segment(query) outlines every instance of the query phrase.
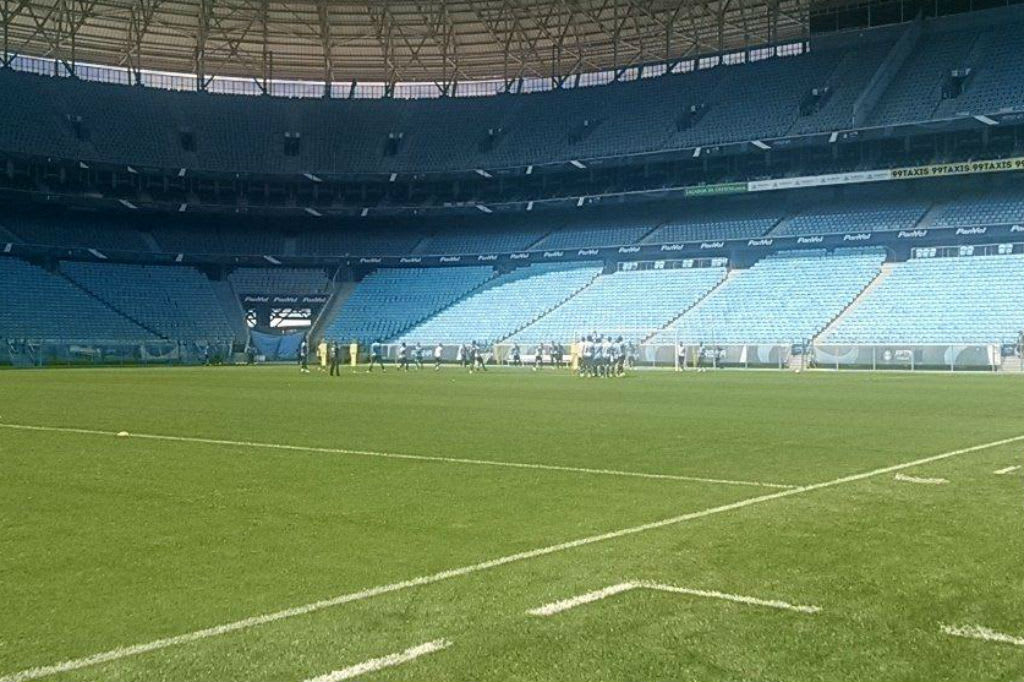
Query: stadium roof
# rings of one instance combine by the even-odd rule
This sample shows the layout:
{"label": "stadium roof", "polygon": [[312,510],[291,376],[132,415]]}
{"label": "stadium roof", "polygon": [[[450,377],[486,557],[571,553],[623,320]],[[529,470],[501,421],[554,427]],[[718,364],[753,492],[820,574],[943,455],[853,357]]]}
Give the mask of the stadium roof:
{"label": "stadium roof", "polygon": [[69,66],[86,63],[150,70],[252,78],[258,81],[289,79],[335,82],[433,82],[446,93],[453,82],[563,76],[728,51],[806,37],[810,0],[451,0],[434,2],[327,0],[284,2],[276,0],[0,0],[0,24],[3,53],[57,59]]}

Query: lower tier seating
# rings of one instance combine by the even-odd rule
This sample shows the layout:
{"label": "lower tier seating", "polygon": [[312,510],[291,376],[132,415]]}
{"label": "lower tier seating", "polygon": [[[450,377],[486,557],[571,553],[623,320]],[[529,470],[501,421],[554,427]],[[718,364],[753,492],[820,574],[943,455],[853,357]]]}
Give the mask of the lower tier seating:
{"label": "lower tier seating", "polygon": [[914,259],[895,266],[891,274],[883,280],[857,304],[823,340],[829,343],[869,344],[878,343],[1013,343],[1024,328],[1024,254]]}
{"label": "lower tier seating", "polygon": [[588,284],[602,272],[602,264],[582,262],[578,263],[531,265],[496,278],[484,288],[401,335],[399,340],[426,344],[443,343],[468,343],[473,340],[486,345],[501,340],[537,319],[570,297]]}
{"label": "lower tier seating", "polygon": [[876,248],[838,249],[832,254],[821,250],[783,252],[767,257],[748,269],[735,272],[727,281],[657,337],[659,341],[720,344],[739,343],[793,343],[809,341],[848,306],[878,274],[885,259],[885,250]]}
{"label": "lower tier seating", "polygon": [[444,268],[383,268],[365,277],[346,301],[335,318],[328,326],[325,333],[328,338],[344,342],[357,341],[362,343],[389,338],[403,331],[413,324],[440,311],[493,277],[493,268],[476,266]]}
{"label": "lower tier seating", "polygon": [[512,341],[529,344],[544,342],[564,343],[577,340],[579,335],[595,332],[623,337],[635,342],[643,340],[654,330],[662,327],[705,295],[725,277],[725,266],[711,267],[622,271],[598,277],[591,285],[562,305],[513,336]]}

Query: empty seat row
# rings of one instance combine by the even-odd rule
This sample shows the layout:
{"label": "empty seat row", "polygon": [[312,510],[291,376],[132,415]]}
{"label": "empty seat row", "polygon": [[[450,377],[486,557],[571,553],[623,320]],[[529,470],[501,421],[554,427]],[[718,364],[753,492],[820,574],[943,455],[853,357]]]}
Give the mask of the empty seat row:
{"label": "empty seat row", "polygon": [[894,266],[893,271],[857,303],[823,340],[829,343],[855,344],[897,343],[922,344],[968,343],[973,344],[1013,343],[1024,328],[1024,254],[912,259]]}
{"label": "empty seat row", "polygon": [[748,269],[734,271],[722,285],[658,335],[657,340],[665,342],[728,344],[789,344],[809,341],[847,307],[879,273],[885,258],[885,249],[868,248],[864,249],[837,249],[833,254],[822,250],[783,252],[762,259]]}
{"label": "empty seat row", "polygon": [[545,314],[574,295],[598,276],[604,268],[602,264],[582,262],[580,263],[531,265],[497,277],[478,291],[402,334],[398,340],[425,344],[444,343],[468,343],[473,340],[486,345],[502,340]]}
{"label": "empty seat row", "polygon": [[328,338],[345,342],[355,341],[363,343],[388,339],[402,332],[410,326],[443,309],[492,278],[493,268],[477,266],[441,268],[382,268],[366,276],[356,287],[324,332]]}
{"label": "empty seat row", "polygon": [[235,330],[207,277],[192,267],[72,262],[62,262],[60,268],[62,273],[111,307],[165,338],[172,340],[229,340],[234,338]]}
{"label": "empty seat row", "polygon": [[276,268],[238,268],[228,275],[228,279],[236,292],[240,294],[313,294],[327,291],[331,284],[323,269],[311,268],[296,268],[278,267]]}

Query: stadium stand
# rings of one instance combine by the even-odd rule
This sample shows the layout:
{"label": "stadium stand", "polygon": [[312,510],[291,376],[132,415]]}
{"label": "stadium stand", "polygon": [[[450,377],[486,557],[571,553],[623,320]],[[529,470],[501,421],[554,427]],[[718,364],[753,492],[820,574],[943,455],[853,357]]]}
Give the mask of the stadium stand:
{"label": "stadium stand", "polygon": [[365,277],[347,299],[335,318],[327,326],[324,336],[344,342],[355,341],[363,343],[379,339],[387,339],[399,334],[423,319],[442,310],[492,278],[493,268],[475,266],[443,268],[382,268]]}
{"label": "stadium stand", "polygon": [[1020,49],[1020,36],[1024,26],[1017,22],[990,28],[980,34],[972,51],[958,66],[968,68],[972,71],[966,80],[963,92],[957,97],[947,99],[940,104],[935,114],[938,119],[964,114],[992,113],[1000,111],[1020,109],[1024,104],[1024,87],[1019,76],[1024,68],[1024,56]]}
{"label": "stadium stand", "polygon": [[682,206],[677,210],[683,214],[674,216],[647,236],[641,242],[651,244],[689,242],[728,239],[749,239],[764,236],[785,216],[785,210],[770,200],[762,200],[755,204],[746,203],[740,206],[720,207],[704,201]]}
{"label": "stadium stand", "polygon": [[4,227],[24,243],[62,247],[96,248],[102,251],[116,252],[120,251],[139,252],[151,251],[139,230],[96,217],[69,214],[58,217],[12,215],[6,216],[1,220]]}
{"label": "stadium stand", "polygon": [[156,335],[123,316],[60,275],[15,258],[0,256],[0,336],[9,339],[80,341],[89,340],[145,341],[157,339]]}
{"label": "stadium stand", "polygon": [[533,249],[540,250],[589,248],[627,245],[635,243],[651,231],[662,219],[653,210],[640,208],[625,210],[615,208],[590,210],[586,216],[573,216],[563,226],[535,244]]}
{"label": "stadium stand", "polygon": [[192,229],[166,226],[154,231],[154,236],[163,252],[174,253],[203,254],[224,254],[229,253],[221,238],[219,232],[214,229]]}
{"label": "stadium stand", "polygon": [[922,35],[918,44],[883,95],[868,122],[877,125],[931,120],[942,99],[942,88],[951,70],[962,65],[979,35],[977,30],[957,30],[953,29]]}
{"label": "stadium stand", "polygon": [[284,237],[280,232],[270,229],[247,229],[218,225],[213,221],[204,221],[199,224],[187,227],[172,225],[152,225],[151,231],[162,251],[172,253],[231,255],[281,255],[284,250]]}
{"label": "stadium stand", "polygon": [[393,256],[405,255],[413,252],[417,245],[424,237],[421,233],[411,230],[387,229],[377,229],[372,227],[363,232],[348,231],[311,231],[302,233],[296,237],[296,250],[299,255],[328,256],[362,255]]}
{"label": "stadium stand", "polygon": [[61,272],[110,306],[169,340],[217,340],[234,339],[235,332],[212,288],[209,279],[191,267],[117,264],[99,264],[67,261],[60,264]]}
{"label": "stadium stand", "polygon": [[282,268],[238,268],[228,275],[228,279],[236,292],[258,294],[311,294],[329,291],[330,281],[322,269]]}
{"label": "stadium stand", "polygon": [[832,253],[821,250],[782,252],[767,257],[745,270],[733,271],[725,282],[675,322],[655,337],[658,342],[674,342],[722,344],[737,343],[795,343],[809,341],[848,306],[879,273],[885,258],[885,249],[866,248],[862,249],[838,249]]}
{"label": "stadium stand", "polygon": [[247,229],[220,227],[219,232],[220,239],[225,253],[236,255],[284,255],[284,237],[280,232],[265,228]]}
{"label": "stadium stand", "polygon": [[601,273],[604,265],[597,263],[580,262],[563,264],[539,264],[531,265],[497,277],[478,291],[402,334],[397,340],[427,344],[442,343],[468,343],[472,341],[487,345],[504,339],[564,302],[590,283]]}
{"label": "stadium stand", "polygon": [[[708,112],[690,129],[676,135],[673,141],[680,146],[691,146],[784,136],[799,116],[799,105],[809,87],[822,86],[841,60],[843,53],[837,50],[827,50],[784,59],[765,60],[742,66],[723,67],[727,74],[712,96]],[[758,106],[751,106],[750,102],[757,102]]]}
{"label": "stadium stand", "polygon": [[973,197],[962,197],[943,208],[931,224],[936,227],[962,227],[1024,223],[1024,194],[1019,190],[1000,190]]}
{"label": "stadium stand", "polygon": [[784,220],[771,232],[771,236],[792,236],[826,234],[832,233],[888,231],[908,229],[914,226],[928,208],[928,203],[912,201],[891,201],[885,206],[863,206],[864,201],[852,202],[836,202],[806,210],[800,214]]}
{"label": "stadium stand", "polygon": [[1007,255],[919,258],[895,265],[891,273],[849,310],[823,341],[827,343],[856,344],[889,343],[1014,343],[1024,323],[1024,254]]}
{"label": "stadium stand", "polygon": [[[0,131],[0,149],[16,153],[160,168],[185,168],[214,172],[287,174],[443,171],[501,167],[639,153],[844,129],[850,125],[853,104],[884,60],[895,33],[882,28],[835,40],[816,36],[810,49],[794,56],[766,58],[584,88],[578,87],[512,97],[450,97],[417,100],[375,99],[300,99],[237,97],[134,88],[67,78],[51,78],[0,68],[0,115],[7,124]],[[1024,94],[1015,77],[1021,63],[1017,42],[1021,29],[1019,14],[995,28],[959,27],[955,20],[931,20],[866,120],[873,125],[915,122],[964,113],[996,112],[1022,106]],[[972,68],[960,96],[944,99],[944,87],[952,69]],[[303,144],[296,154],[285,154],[284,131],[299,133]],[[813,88],[829,90],[819,106],[802,107]],[[691,107],[703,107],[703,114],[689,124],[682,115]],[[393,153],[384,153],[388,134],[401,137]],[[194,149],[180,143],[183,130],[194,140]],[[496,130],[490,146],[481,143]]]}
{"label": "stadium stand", "polygon": [[418,254],[449,255],[505,253],[525,250],[534,244],[558,223],[550,224],[545,220],[497,219],[485,221],[455,222],[442,228],[419,243],[413,251]]}
{"label": "stadium stand", "polygon": [[863,91],[891,48],[894,41],[884,38],[878,42],[865,44],[860,49],[845,52],[835,70],[825,83],[809,84],[813,87],[829,87],[829,95],[824,104],[812,113],[798,117],[788,132],[789,135],[801,135],[827,130],[838,130],[848,128],[852,125],[852,114],[854,102]]}
{"label": "stadium stand", "polygon": [[527,344],[555,341],[565,343],[577,340],[579,335],[592,332],[621,334],[628,340],[637,342],[646,338],[652,330],[661,328],[704,296],[725,277],[726,269],[722,267],[711,267],[621,271],[599,277],[589,286],[563,304],[514,335],[511,340]]}

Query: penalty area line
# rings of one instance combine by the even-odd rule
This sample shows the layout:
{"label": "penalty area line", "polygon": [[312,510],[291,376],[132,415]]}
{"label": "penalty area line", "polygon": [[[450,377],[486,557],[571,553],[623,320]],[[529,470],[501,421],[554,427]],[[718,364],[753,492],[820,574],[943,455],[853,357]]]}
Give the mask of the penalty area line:
{"label": "penalty area line", "polygon": [[320,611],[329,608],[400,591],[432,584],[578,548],[640,534],[781,499],[853,483],[966,454],[1023,441],[1024,435],[1013,437],[967,447],[801,487],[773,492],[727,504],[687,513],[655,521],[504,556],[481,562],[389,584],[382,585],[310,603],[148,642],[114,649],[84,657],[0,675],[0,682],[24,682],[127,658],[179,645],[190,643]]}
{"label": "penalty area line", "polygon": [[944,633],[951,636],[1007,644],[1024,647],[1024,637],[1018,637],[998,632],[982,626],[974,625],[959,626],[947,625],[942,625],[941,628]]}
{"label": "penalty area line", "polygon": [[946,478],[930,478],[909,476],[898,472],[894,477],[894,480],[904,482],[929,485],[940,485],[950,483]]}
{"label": "penalty area line", "polygon": [[395,654],[373,659],[339,670],[306,680],[305,682],[338,682],[406,663],[422,656],[442,650],[450,646],[452,642],[443,638],[416,646]]}
{"label": "penalty area line", "polygon": [[212,445],[358,456],[373,458],[484,466],[531,470],[552,471],[580,474],[691,482],[779,489],[794,489],[799,486],[779,483],[699,477],[692,476],[564,466],[538,463],[517,462],[396,453],[366,450],[245,441],[199,437],[112,431],[79,428],[0,423],[0,428],[15,430],[33,431],[127,438]]}
{"label": "penalty area line", "polygon": [[550,616],[625,592],[641,589],[715,599],[754,606],[760,606],[809,614],[814,614],[822,611],[819,606],[793,604],[783,601],[726,593],[718,591],[689,588],[648,581],[632,581],[614,585],[598,590],[555,602],[527,611],[528,615],[543,616]]}

